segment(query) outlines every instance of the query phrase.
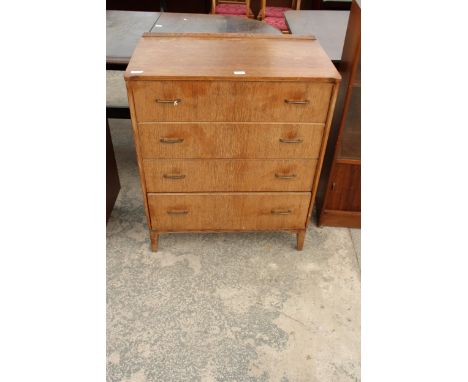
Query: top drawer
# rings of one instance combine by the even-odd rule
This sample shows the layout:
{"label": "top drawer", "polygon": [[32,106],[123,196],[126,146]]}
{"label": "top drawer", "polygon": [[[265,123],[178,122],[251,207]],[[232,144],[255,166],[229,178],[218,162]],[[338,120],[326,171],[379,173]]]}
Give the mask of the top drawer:
{"label": "top drawer", "polygon": [[133,90],[136,115],[138,122],[195,122],[291,122],[324,123],[326,119],[333,87],[333,83],[319,82],[249,82],[227,81],[134,81],[131,85]]}

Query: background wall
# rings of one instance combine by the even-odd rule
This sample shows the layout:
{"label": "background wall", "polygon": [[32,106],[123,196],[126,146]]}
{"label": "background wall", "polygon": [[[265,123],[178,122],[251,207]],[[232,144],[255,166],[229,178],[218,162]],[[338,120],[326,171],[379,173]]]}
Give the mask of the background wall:
{"label": "background wall", "polygon": [[[107,0],[106,5],[106,9],[111,10],[123,10],[146,11],[159,11],[162,3],[166,3],[167,11],[170,12],[195,13],[209,13],[211,8],[211,0],[155,0]],[[301,9],[311,9],[315,10],[322,9],[333,9],[350,10],[350,2],[313,0],[302,0],[301,5]],[[277,6],[290,6],[291,0],[268,0],[268,5]],[[260,7],[260,0],[251,0],[251,6],[254,14],[258,14]]]}

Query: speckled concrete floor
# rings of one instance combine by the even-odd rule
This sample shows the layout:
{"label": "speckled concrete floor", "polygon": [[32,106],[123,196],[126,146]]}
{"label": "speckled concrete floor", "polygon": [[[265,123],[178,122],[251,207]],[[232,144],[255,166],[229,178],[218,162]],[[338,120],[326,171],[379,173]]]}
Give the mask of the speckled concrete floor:
{"label": "speckled concrete floor", "polygon": [[295,237],[287,233],[210,234],[178,234],[160,236],[159,251],[155,254],[150,251],[130,124],[129,120],[109,120],[122,185],[122,189],[107,227],[107,380],[119,382],[168,381],[226,381],[331,382],[360,381],[360,272],[358,260],[361,232],[334,228],[318,228],[312,223],[307,234],[304,250],[300,253],[294,249]]}

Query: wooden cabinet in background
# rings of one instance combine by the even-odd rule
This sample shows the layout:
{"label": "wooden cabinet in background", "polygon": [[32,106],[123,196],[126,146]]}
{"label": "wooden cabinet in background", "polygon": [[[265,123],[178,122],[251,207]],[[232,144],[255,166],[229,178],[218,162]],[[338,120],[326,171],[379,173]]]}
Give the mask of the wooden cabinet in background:
{"label": "wooden cabinet in background", "polygon": [[318,225],[337,226],[359,228],[361,224],[361,75],[361,28],[360,23],[361,11],[359,3],[353,0],[348,24],[340,67],[342,78],[340,90],[333,119],[329,143],[325,157],[324,166],[317,196],[318,220]]}
{"label": "wooden cabinet in background", "polygon": [[153,251],[157,250],[158,234],[174,232],[274,231],[281,230],[295,232],[297,249],[302,249],[318,182],[340,80],[340,76],[316,38],[274,35],[212,34],[145,34],[136,48],[125,73],[142,189]]}

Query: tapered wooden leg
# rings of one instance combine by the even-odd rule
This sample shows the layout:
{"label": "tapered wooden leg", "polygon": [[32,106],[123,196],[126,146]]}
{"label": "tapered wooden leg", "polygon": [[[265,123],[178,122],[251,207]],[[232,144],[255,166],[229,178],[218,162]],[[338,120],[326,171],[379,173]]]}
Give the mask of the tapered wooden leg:
{"label": "tapered wooden leg", "polygon": [[152,231],[150,232],[151,244],[151,249],[153,252],[157,252],[158,246],[158,241],[159,235],[156,231]]}
{"label": "tapered wooden leg", "polygon": [[296,245],[297,250],[303,250],[304,243],[306,231],[304,230],[299,230],[301,231],[297,231],[296,235],[297,239],[297,247]]}

